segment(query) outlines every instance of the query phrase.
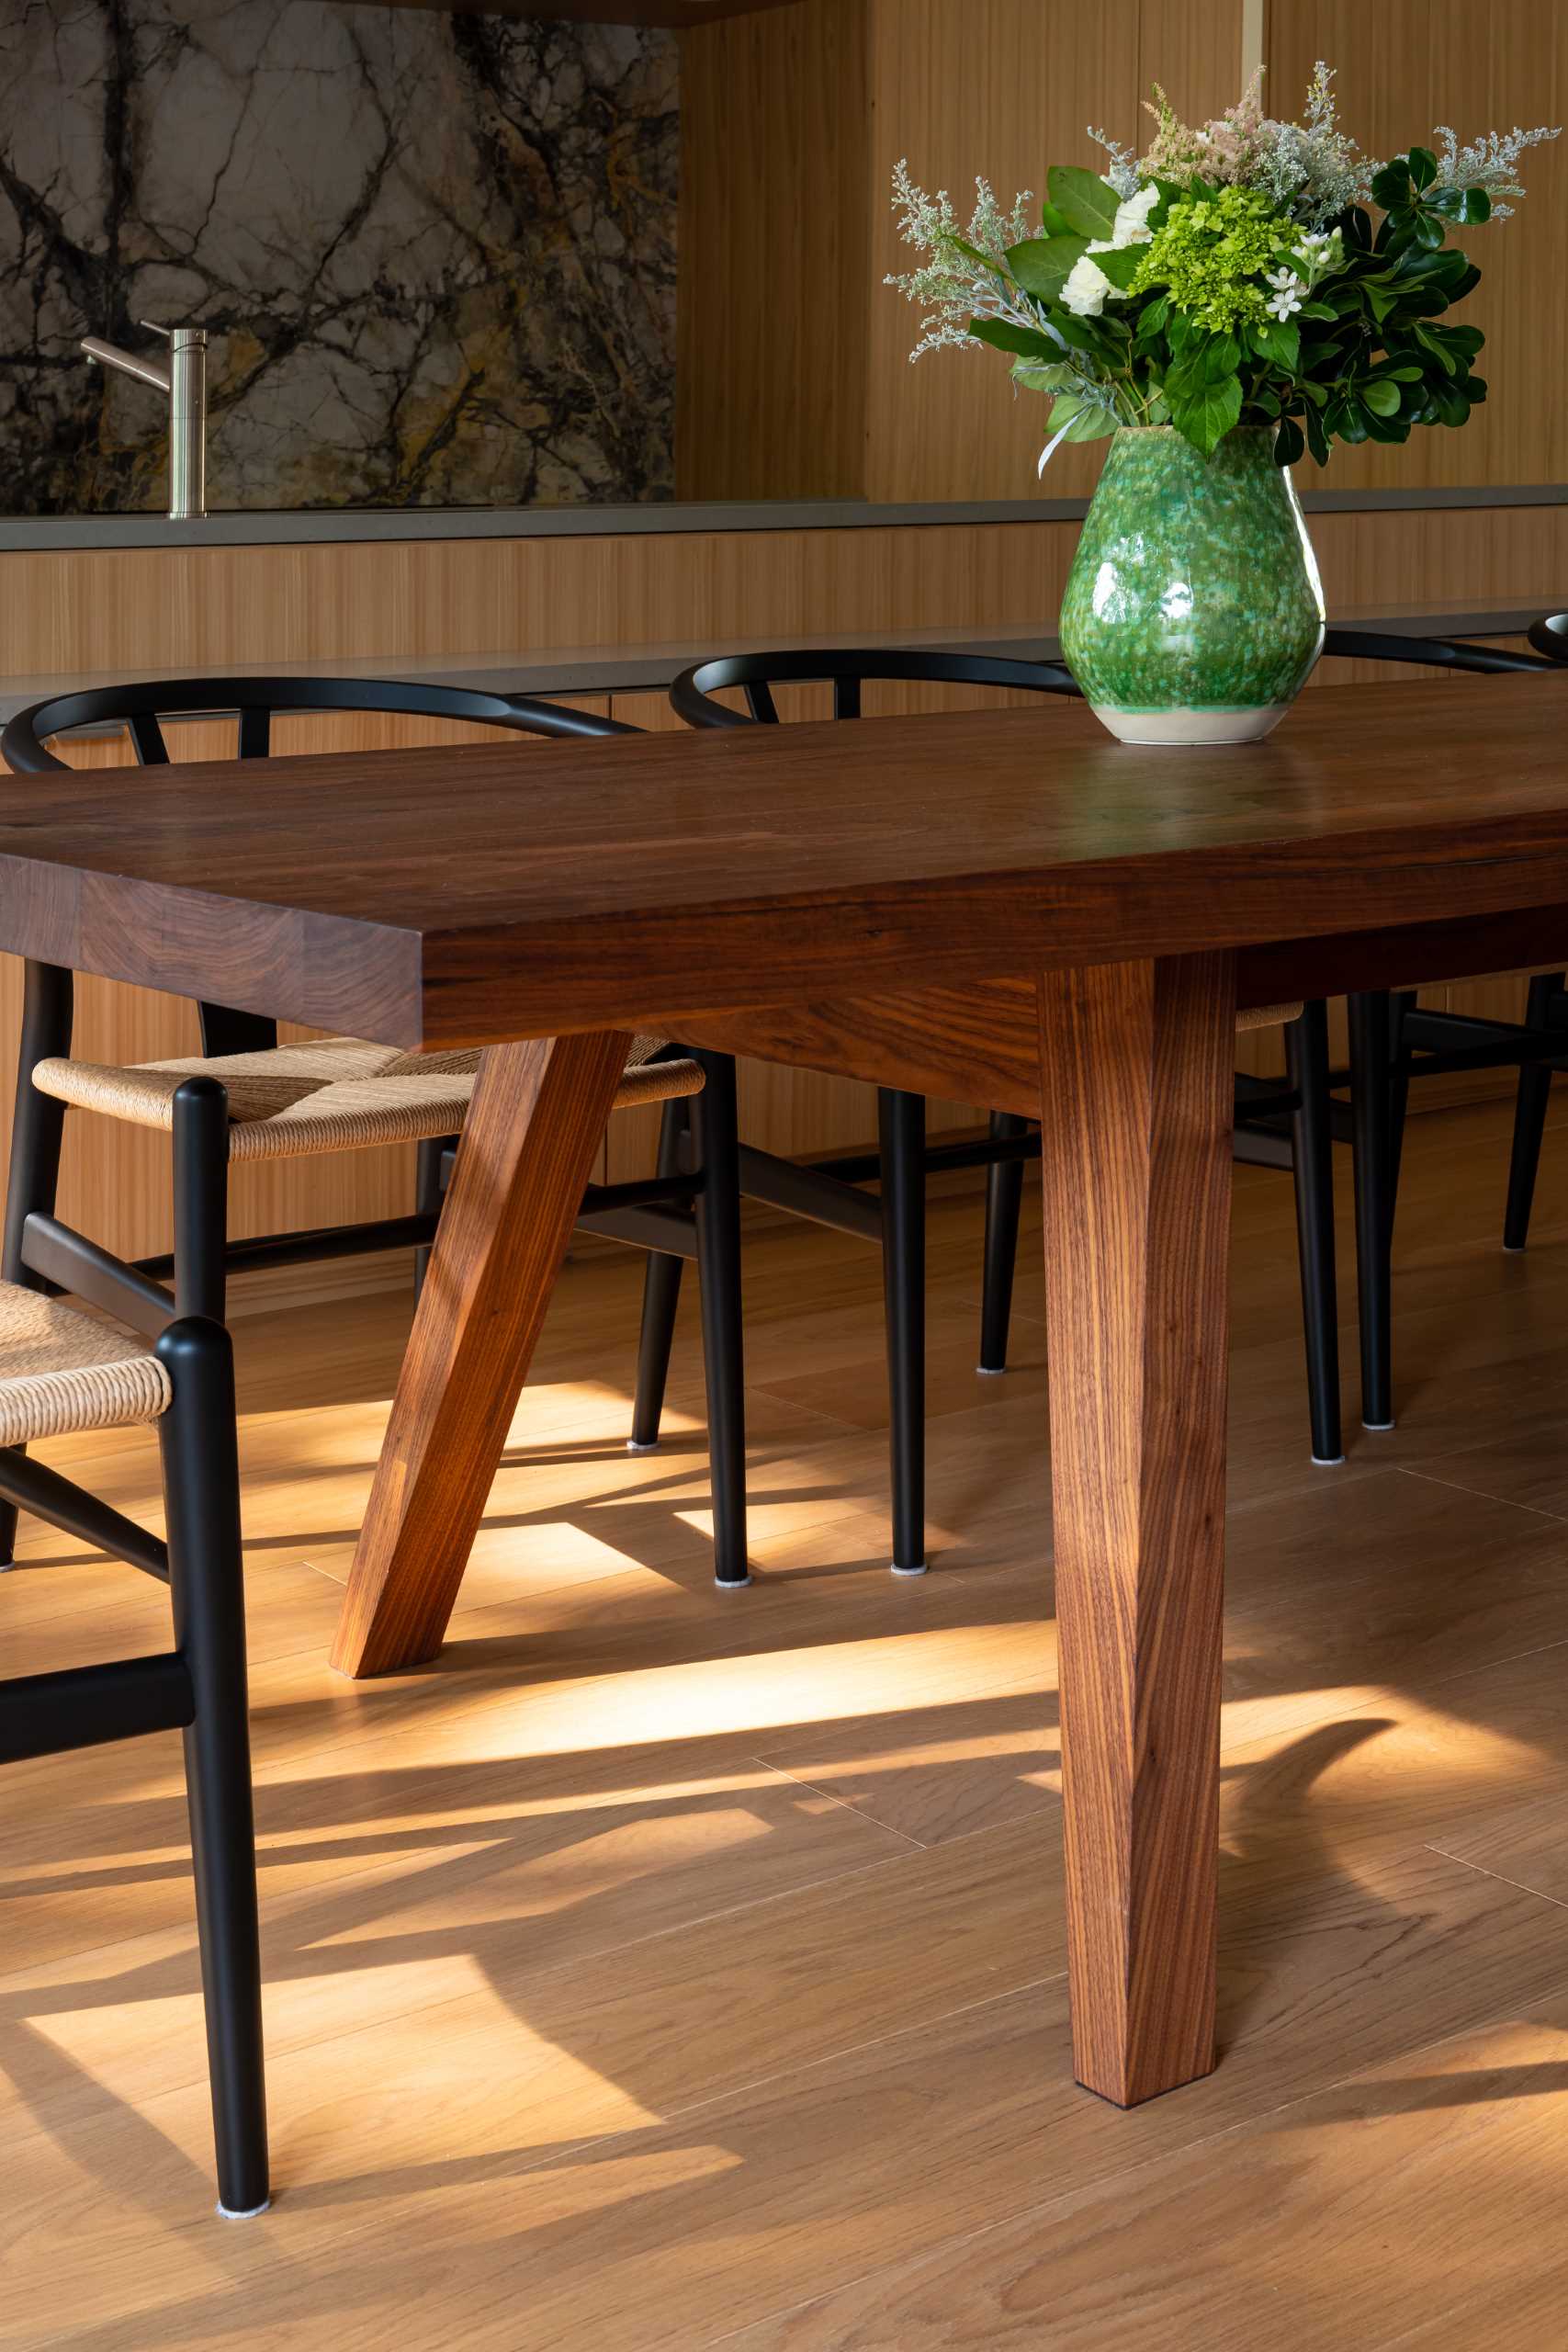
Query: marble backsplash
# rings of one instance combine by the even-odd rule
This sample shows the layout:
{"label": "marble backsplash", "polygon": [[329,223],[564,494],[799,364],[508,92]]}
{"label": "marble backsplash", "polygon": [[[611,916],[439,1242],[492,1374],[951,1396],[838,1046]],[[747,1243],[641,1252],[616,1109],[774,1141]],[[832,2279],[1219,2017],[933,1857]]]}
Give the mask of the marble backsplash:
{"label": "marble backsplash", "polygon": [[87,366],[74,347],[83,333],[151,349],[140,319],[206,325],[209,338],[209,502],[212,508],[605,503],[673,495],[678,48],[668,31],[310,0],[0,0],[0,514],[157,511],[165,502],[164,407],[156,391]]}

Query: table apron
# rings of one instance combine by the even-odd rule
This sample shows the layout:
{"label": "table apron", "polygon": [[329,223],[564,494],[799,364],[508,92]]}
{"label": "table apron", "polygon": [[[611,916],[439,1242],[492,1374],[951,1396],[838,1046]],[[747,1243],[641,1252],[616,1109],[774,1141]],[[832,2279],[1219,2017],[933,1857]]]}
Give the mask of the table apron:
{"label": "table apron", "polygon": [[[1037,1012],[1033,978],[1020,976],[846,997],[780,1007],[671,1016],[657,1024],[692,1044],[1033,1117],[1039,1107]],[[1568,907],[1558,905],[1506,914],[1273,943],[1242,950],[1236,957],[1237,1010],[1364,989],[1415,986],[1527,967],[1568,965]]]}

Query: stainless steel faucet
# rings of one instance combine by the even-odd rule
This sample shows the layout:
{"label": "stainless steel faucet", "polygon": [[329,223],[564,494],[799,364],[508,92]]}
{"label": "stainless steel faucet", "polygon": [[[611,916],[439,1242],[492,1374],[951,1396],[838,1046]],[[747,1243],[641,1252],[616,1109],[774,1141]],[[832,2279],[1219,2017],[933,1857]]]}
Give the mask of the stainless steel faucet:
{"label": "stainless steel faucet", "polygon": [[146,320],[141,325],[168,339],[171,353],[167,363],[129,353],[96,336],[82,337],[80,346],[92,363],[115,368],[164,392],[168,401],[169,519],[200,518],[206,515],[206,330],[195,327],[166,328]]}

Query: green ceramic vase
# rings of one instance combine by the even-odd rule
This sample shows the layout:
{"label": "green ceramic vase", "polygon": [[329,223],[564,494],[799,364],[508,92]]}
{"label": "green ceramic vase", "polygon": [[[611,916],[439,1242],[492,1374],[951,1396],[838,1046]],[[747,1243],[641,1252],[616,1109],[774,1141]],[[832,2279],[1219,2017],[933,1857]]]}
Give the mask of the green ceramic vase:
{"label": "green ceramic vase", "polygon": [[1276,726],[1305,682],[1323,645],[1324,605],[1316,564],[1291,475],[1273,461],[1271,428],[1233,430],[1207,460],[1169,426],[1117,430],[1089,511],[1066,586],[1059,628],[1064,657],[1098,717],[1118,739],[1141,742],[1233,742],[1258,739]]}

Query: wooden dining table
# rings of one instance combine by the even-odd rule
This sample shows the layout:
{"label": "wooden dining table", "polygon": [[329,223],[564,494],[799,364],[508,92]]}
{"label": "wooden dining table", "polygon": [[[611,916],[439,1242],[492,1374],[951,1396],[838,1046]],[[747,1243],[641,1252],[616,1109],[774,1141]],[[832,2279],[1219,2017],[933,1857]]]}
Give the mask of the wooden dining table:
{"label": "wooden dining table", "polygon": [[28,777],[0,820],[0,947],[84,970],[410,1047],[487,1047],[395,1397],[343,1611],[333,1662],[355,1677],[415,1667],[438,1651],[634,1029],[1040,1117],[1042,1124],[1052,1484],[1075,2070],[1084,2086],[1131,2107],[1213,2066],[1232,1089],[1237,1008],[1568,961],[1568,673],[1312,690],[1269,741],[1244,748],[1138,748],[1113,743],[1081,706],[517,747],[514,743]]}

